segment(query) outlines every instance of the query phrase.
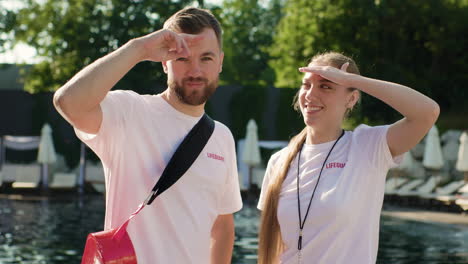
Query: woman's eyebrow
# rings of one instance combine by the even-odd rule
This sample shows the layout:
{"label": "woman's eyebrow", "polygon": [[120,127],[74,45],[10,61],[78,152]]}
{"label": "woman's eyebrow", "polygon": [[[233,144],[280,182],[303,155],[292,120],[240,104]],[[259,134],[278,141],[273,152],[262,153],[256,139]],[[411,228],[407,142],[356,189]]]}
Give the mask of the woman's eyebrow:
{"label": "woman's eyebrow", "polygon": [[334,84],[338,84],[334,82],[324,78],[320,80],[320,82],[324,82]]}

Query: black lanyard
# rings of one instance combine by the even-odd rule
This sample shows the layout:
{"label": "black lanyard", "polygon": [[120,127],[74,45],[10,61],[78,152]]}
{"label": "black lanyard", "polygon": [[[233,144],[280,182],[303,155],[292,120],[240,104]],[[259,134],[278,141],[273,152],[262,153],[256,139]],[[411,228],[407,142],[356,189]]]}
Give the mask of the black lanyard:
{"label": "black lanyard", "polygon": [[328,153],[322,165],[318,178],[308,205],[306,213],[304,219],[302,220],[301,212],[299,184],[300,159],[301,153],[303,147],[302,145],[300,151],[299,149],[298,158],[297,179],[297,194],[298,206],[299,226],[300,230],[299,231],[298,246],[299,254],[299,258],[301,257],[302,241],[302,231],[304,227],[306,219],[307,219],[312,201],[313,198],[321,177],[323,169],[331,153],[335,146],[342,137],[344,134],[344,129],[341,134],[335,142]]}

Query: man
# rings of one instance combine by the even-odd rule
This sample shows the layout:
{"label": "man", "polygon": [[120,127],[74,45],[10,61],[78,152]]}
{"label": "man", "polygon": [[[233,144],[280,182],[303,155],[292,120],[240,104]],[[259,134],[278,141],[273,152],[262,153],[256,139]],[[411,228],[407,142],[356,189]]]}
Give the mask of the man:
{"label": "man", "polygon": [[[221,49],[221,29],[218,21],[209,11],[195,8],[184,8],[167,20],[163,29],[130,41],[115,51],[87,66],[57,91],[54,97],[54,103],[59,112],[73,125],[78,136],[99,155],[103,164],[106,177],[106,204],[105,229],[115,228],[122,224],[148,195],[160,176],[172,155],[185,136],[203,115],[205,102],[216,89],[224,55]],[[240,210],[242,203],[239,190],[233,137],[228,128],[217,121],[213,134],[198,158],[184,176],[133,219],[127,229],[134,246],[139,263],[230,263],[234,238],[233,212]],[[157,95],[139,95],[130,91],[109,91],[134,65],[143,60],[161,62],[168,77],[168,89]]]}

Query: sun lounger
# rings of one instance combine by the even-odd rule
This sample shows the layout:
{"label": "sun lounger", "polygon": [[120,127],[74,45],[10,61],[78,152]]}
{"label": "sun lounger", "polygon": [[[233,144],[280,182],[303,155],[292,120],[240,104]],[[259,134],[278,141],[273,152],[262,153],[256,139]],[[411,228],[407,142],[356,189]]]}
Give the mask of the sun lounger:
{"label": "sun lounger", "polygon": [[464,184],[458,191],[460,193],[467,193],[468,195],[468,183]]}
{"label": "sun lounger", "polygon": [[11,164],[5,163],[7,164],[3,164],[2,169],[2,173],[3,181],[6,182],[11,182],[9,183],[16,181],[16,172],[17,168],[21,165],[17,164]]}
{"label": "sun lounger", "polygon": [[461,196],[466,197],[468,197],[468,183],[464,183],[464,185],[454,192],[455,194],[447,195],[440,195],[434,198],[435,199],[446,204],[450,204],[454,202]]}
{"label": "sun lounger", "polygon": [[97,191],[102,193],[105,192],[105,182],[104,171],[101,163],[100,162],[95,165],[90,163],[89,162],[86,166],[86,182],[90,183],[94,188]]}
{"label": "sun lounger", "polygon": [[13,188],[37,188],[40,182],[41,168],[40,164],[10,164],[3,167],[4,173],[8,173],[10,177],[14,177],[14,181],[12,185]]}
{"label": "sun lounger", "polygon": [[468,196],[460,198],[459,198],[455,200],[455,204],[459,206],[465,211],[467,211],[468,209]]}
{"label": "sun lounger", "polygon": [[395,194],[399,195],[401,193],[405,193],[415,188],[420,185],[424,182],[422,179],[414,179],[401,186],[397,190],[387,193],[390,194]]}
{"label": "sun lounger", "polygon": [[468,183],[459,189],[459,191],[460,195],[457,195],[455,200],[455,204],[459,206],[465,211],[467,211],[468,209]]}
{"label": "sun lounger", "polygon": [[454,193],[464,185],[464,180],[459,180],[461,181],[453,181],[445,185],[446,186],[436,188],[434,192],[429,194],[425,194],[421,196],[422,198],[429,199],[435,199],[438,197],[450,196]]}
{"label": "sun lounger", "polygon": [[408,181],[408,179],[400,177],[392,177],[388,179],[387,180],[385,184],[385,194],[390,194],[395,193],[398,188],[402,185]]}
{"label": "sun lounger", "polygon": [[76,184],[76,174],[74,173],[55,173],[53,176],[52,181],[49,186],[52,189],[61,189],[74,188]]}
{"label": "sun lounger", "polygon": [[419,196],[427,194],[430,194],[436,187],[440,177],[436,176],[431,176],[427,181],[412,190],[413,189],[407,189],[403,190],[403,188],[400,188],[397,193],[400,196]]}

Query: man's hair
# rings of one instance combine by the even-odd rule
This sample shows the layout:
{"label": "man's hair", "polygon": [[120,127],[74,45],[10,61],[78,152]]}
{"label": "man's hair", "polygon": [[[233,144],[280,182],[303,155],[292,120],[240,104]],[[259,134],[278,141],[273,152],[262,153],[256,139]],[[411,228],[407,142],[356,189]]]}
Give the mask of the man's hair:
{"label": "man's hair", "polygon": [[186,7],[173,15],[165,22],[163,28],[171,30],[178,33],[197,34],[201,33],[205,28],[209,28],[213,29],[217,38],[219,45],[220,49],[222,49],[222,30],[219,21],[215,17],[209,10],[191,7]]}

